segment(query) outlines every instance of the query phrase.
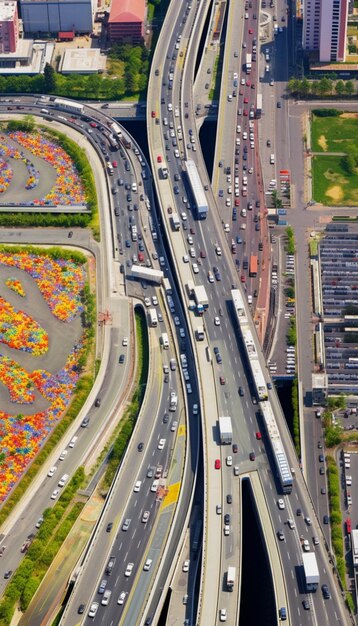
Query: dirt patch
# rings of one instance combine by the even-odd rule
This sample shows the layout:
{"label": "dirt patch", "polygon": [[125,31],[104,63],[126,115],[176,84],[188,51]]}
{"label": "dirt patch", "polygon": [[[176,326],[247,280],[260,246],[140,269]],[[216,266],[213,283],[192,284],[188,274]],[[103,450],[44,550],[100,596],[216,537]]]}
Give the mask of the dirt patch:
{"label": "dirt patch", "polygon": [[324,174],[325,178],[330,181],[341,185],[346,184],[348,181],[340,174],[331,169],[327,169]]}
{"label": "dirt patch", "polygon": [[358,118],[358,113],[351,113],[345,112],[347,113],[342,113],[340,116],[340,118],[351,118],[353,119]]}
{"label": "dirt patch", "polygon": [[326,138],[324,135],[321,135],[318,140],[318,144],[321,148],[324,151],[328,151],[328,146]]}
{"label": "dirt patch", "polygon": [[338,202],[342,200],[344,195],[343,191],[341,187],[341,186],[336,185],[331,187],[326,191],[325,195],[329,197],[333,200]]}

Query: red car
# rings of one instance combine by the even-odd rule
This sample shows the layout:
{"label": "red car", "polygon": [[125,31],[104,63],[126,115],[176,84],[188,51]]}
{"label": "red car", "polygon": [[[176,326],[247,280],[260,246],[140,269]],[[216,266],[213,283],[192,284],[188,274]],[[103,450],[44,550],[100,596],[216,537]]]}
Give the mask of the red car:
{"label": "red car", "polygon": [[249,100],[246,96],[244,99],[244,103],[247,104],[248,104]]}
{"label": "red car", "polygon": [[202,259],[206,258],[206,252],[203,250],[201,250],[200,253],[200,258],[202,258]]}
{"label": "red car", "polygon": [[246,283],[246,277],[245,275],[241,275],[241,281],[242,283]]}
{"label": "red car", "polygon": [[225,378],[222,376],[220,376],[220,385],[225,385],[226,383]]}
{"label": "red car", "polygon": [[260,431],[256,432],[256,438],[257,440],[261,440],[262,438],[262,436],[260,432],[258,432]]}
{"label": "red car", "polygon": [[162,157],[159,155],[158,154],[157,161],[159,163],[163,162],[162,161]]}
{"label": "red car", "polygon": [[246,86],[250,86],[251,85],[251,81],[250,80],[246,80]]}
{"label": "red car", "polygon": [[97,128],[97,124],[94,122],[90,122],[90,124],[89,125],[93,128]]}
{"label": "red car", "polygon": [[114,160],[112,164],[113,166],[113,168],[117,168],[118,166],[118,164],[116,160]]}
{"label": "red car", "polygon": [[243,112],[244,117],[245,116],[248,116],[248,110],[245,109]]}
{"label": "red car", "polygon": [[248,32],[250,33],[248,34],[253,34],[253,30],[251,27]]}
{"label": "red car", "polygon": [[220,459],[216,459],[215,462],[215,469],[219,470],[220,468],[221,470],[221,463]]}
{"label": "red car", "polygon": [[152,118],[155,118],[156,116],[156,111],[152,110],[151,115]]}
{"label": "red car", "polygon": [[239,198],[235,198],[234,204],[236,205],[234,206],[238,206],[236,207],[240,206],[240,202]]}
{"label": "red car", "polygon": [[141,252],[139,252],[138,255],[138,259],[140,262],[144,262],[144,254]]}

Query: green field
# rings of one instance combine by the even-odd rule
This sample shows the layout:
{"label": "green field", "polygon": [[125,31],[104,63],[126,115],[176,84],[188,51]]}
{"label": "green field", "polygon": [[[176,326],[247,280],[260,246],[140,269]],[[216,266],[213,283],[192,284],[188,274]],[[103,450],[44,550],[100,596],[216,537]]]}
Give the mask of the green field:
{"label": "green field", "polygon": [[314,200],[327,206],[354,206],[358,205],[358,174],[348,176],[341,163],[342,158],[338,156],[326,156],[322,155],[313,157],[312,162],[313,186],[313,196]]}
{"label": "green field", "polygon": [[[311,133],[311,143],[313,152],[349,152],[351,146],[354,145],[358,146],[358,114],[351,114],[347,113],[337,117],[320,117],[312,116]],[[353,115],[355,117],[343,117]]]}

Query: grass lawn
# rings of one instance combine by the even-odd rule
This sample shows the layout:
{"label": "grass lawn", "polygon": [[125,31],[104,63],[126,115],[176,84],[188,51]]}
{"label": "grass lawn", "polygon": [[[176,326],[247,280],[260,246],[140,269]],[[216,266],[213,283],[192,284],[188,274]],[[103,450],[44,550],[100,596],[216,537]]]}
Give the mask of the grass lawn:
{"label": "grass lawn", "polygon": [[311,128],[311,134],[312,150],[315,152],[349,152],[350,147],[354,144],[358,146],[358,116],[352,117],[343,117],[351,114],[343,114],[338,117],[319,117],[313,116]]}
{"label": "grass lawn", "polygon": [[358,174],[354,175],[348,176],[341,165],[341,157],[337,156],[315,156],[312,160],[313,188],[313,196],[314,200],[328,206],[354,206],[358,205]]}

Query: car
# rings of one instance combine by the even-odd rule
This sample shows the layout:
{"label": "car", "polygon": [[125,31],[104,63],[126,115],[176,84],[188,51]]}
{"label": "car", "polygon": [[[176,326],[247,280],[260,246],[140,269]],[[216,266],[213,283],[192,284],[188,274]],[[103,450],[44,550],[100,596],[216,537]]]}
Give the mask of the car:
{"label": "car", "polygon": [[256,438],[257,440],[261,440],[262,439],[262,435],[261,432],[257,431],[256,434]]}
{"label": "car", "polygon": [[312,538],[314,546],[315,545],[319,545],[319,541],[318,537],[314,536]]}
{"label": "car", "polygon": [[[270,382],[268,382],[267,385],[268,390],[272,390],[272,383]],[[255,290],[256,292],[256,296],[254,291],[254,296],[257,297],[257,290]]]}
{"label": "car", "polygon": [[226,458],[226,465],[228,466],[232,466],[232,457],[233,456],[229,455]]}
{"label": "car", "polygon": [[285,504],[283,499],[278,499],[277,503],[278,507],[280,510],[284,510],[285,508]]}
{"label": "car", "polygon": [[8,580],[11,576],[12,574],[12,570],[9,570],[5,571],[4,575],[4,579]]}
{"label": "car", "polygon": [[51,495],[51,499],[54,500],[56,499],[59,494],[59,489],[56,489],[56,491],[55,489]]}
{"label": "car", "polygon": [[128,337],[124,337],[122,341],[122,345],[123,347],[127,347],[128,345]]}
{"label": "car", "polygon": [[220,381],[220,385],[225,385],[226,383],[226,381],[224,377],[222,376],[220,376],[219,381]]}
{"label": "car", "polygon": [[98,589],[98,594],[104,594],[105,588],[106,590],[107,583],[107,579],[103,579],[100,584],[99,588]]}
{"label": "car", "polygon": [[185,560],[182,567],[182,571],[185,573],[189,572],[190,560]]}
{"label": "car", "polygon": [[277,532],[278,539],[281,541],[284,541],[285,539],[285,537],[282,529],[279,529]]}
{"label": "car", "polygon": [[224,517],[224,522],[226,525],[230,524],[230,514],[228,513],[226,513]]}
{"label": "car", "polygon": [[302,546],[304,551],[308,552],[310,551],[310,547],[309,542],[307,539],[304,539],[302,543]]}
{"label": "car", "polygon": [[165,446],[166,440],[165,438],[161,438],[159,441],[158,445],[158,449],[161,450],[163,450]]}
{"label": "car", "polygon": [[310,605],[308,600],[303,600],[302,604],[305,611],[306,610],[310,610]]}
{"label": "car", "polygon": [[288,519],[287,522],[288,525],[290,529],[295,529],[295,524],[293,520],[292,519]]}
{"label": "car", "polygon": [[319,462],[323,463],[324,461],[324,456],[325,455],[321,454],[319,456]]}
{"label": "car", "polygon": [[123,523],[122,526],[122,531],[126,532],[128,530],[131,523],[131,519],[130,518],[126,518]]}
{"label": "car", "polygon": [[159,155],[157,157],[157,162],[160,163],[162,162],[162,157],[163,156]]}
{"label": "car", "polygon": [[47,475],[48,477],[52,477],[56,471],[57,470],[57,466],[52,466],[48,472]]}
{"label": "car", "polygon": [[169,419],[169,414],[167,413],[165,413],[163,417],[163,422],[164,424],[168,423]]}
{"label": "car", "polygon": [[233,453],[237,453],[238,451],[238,444],[234,443],[232,446]]}
{"label": "car", "polygon": [[323,584],[322,587],[322,592],[324,599],[330,599],[331,597],[331,595],[327,584]]}
{"label": "car", "polygon": [[282,106],[282,105],[281,101],[278,101],[277,104],[277,108],[281,108]]}
{"label": "car", "polygon": [[287,612],[285,607],[281,607],[279,610],[279,616],[282,621],[285,621],[287,618]]}
{"label": "car", "polygon": [[219,470],[220,468],[221,470],[221,463],[220,459],[216,459],[215,462],[215,469]]}
{"label": "car", "polygon": [[83,614],[85,609],[85,605],[84,604],[80,604],[78,608],[78,614]]}
{"label": "car", "polygon": [[296,513],[297,516],[301,516],[302,515],[302,511],[301,508],[297,508]]}
{"label": "car", "polygon": [[134,568],[134,563],[128,563],[125,572],[125,577],[130,577]]}
{"label": "car", "polygon": [[123,364],[125,361],[125,355],[123,354],[122,353],[119,357],[119,361],[118,359],[119,364]]}
{"label": "car", "polygon": [[320,467],[319,472],[320,475],[324,475],[325,474],[325,470],[324,467]]}
{"label": "car", "polygon": [[306,516],[305,518],[304,518],[307,525],[310,526],[312,525],[312,522],[310,518]]}
{"label": "car", "polygon": [[99,603],[97,602],[92,602],[89,610],[88,617],[94,618],[96,615],[99,605]]}
{"label": "car", "polygon": [[249,455],[250,461],[255,461],[255,454],[252,450]]}
{"label": "car", "polygon": [[214,319],[214,325],[216,326],[220,326],[221,322],[220,323],[220,318],[217,316],[215,316]]}
{"label": "car", "polygon": [[326,488],[324,487],[321,488],[321,493],[322,495],[326,495]]}
{"label": "car", "polygon": [[120,595],[117,602],[118,605],[123,605],[125,601],[127,594],[127,592],[123,591],[120,594]]}
{"label": "car", "polygon": [[222,358],[220,353],[217,353],[216,356],[216,360],[218,364],[221,364],[222,362]]}
{"label": "car", "polygon": [[325,524],[329,524],[329,517],[328,515],[324,515],[323,518],[323,523]]}
{"label": "car", "polygon": [[110,590],[106,590],[104,593],[101,603],[103,606],[107,606],[109,603],[112,593],[112,591]]}
{"label": "car", "polygon": [[242,386],[240,386],[238,391],[239,395],[239,396],[243,397],[244,395],[244,390]]}
{"label": "car", "polygon": [[227,619],[227,612],[226,608],[221,608],[219,612],[219,618],[221,622],[225,622]]}
{"label": "car", "polygon": [[95,407],[99,407],[101,403],[101,399],[99,398],[98,397],[95,401]]}
{"label": "car", "polygon": [[228,504],[232,504],[232,496],[231,494],[227,494],[227,495],[226,499]]}
{"label": "car", "polygon": [[150,567],[151,569],[152,563],[152,559],[148,558],[145,563],[143,567],[144,572],[145,571],[149,571]]}

